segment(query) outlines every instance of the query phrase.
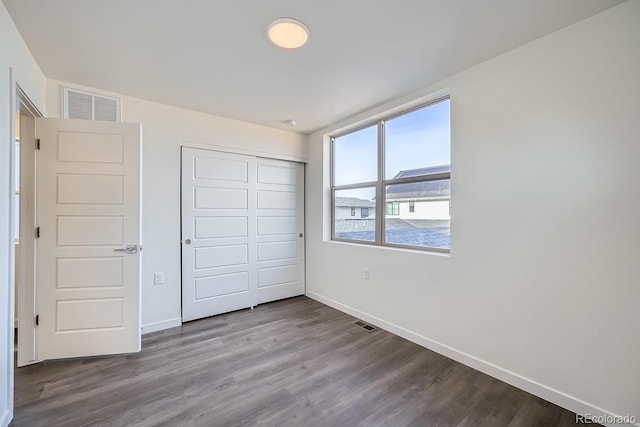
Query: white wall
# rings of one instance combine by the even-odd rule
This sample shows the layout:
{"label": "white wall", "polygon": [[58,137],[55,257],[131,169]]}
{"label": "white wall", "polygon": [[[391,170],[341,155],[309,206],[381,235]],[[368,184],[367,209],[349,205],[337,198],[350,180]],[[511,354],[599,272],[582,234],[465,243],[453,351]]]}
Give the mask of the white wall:
{"label": "white wall", "polygon": [[[180,324],[181,310],[180,266],[180,143],[187,142],[208,145],[224,146],[270,156],[282,156],[293,159],[306,159],[307,137],[293,133],[183,109],[135,98],[47,79],[47,108],[50,117],[61,117],[61,85],[121,98],[122,120],[126,122],[140,122],[143,127],[142,206],[142,323],[144,333]],[[164,272],[165,281],[163,285],[153,286],[153,272]]]}
{"label": "white wall", "polygon": [[10,68],[12,68],[14,79],[29,96],[36,106],[44,111],[45,87],[45,80],[43,75],[11,20],[5,6],[0,1],[0,204],[2,208],[0,212],[0,426],[6,426],[12,417],[13,409],[13,269],[9,267],[13,264],[13,239],[11,235],[10,210],[7,205],[14,195],[11,190],[12,152],[13,138],[12,123],[14,119],[11,109],[14,104],[10,82]]}
{"label": "white wall", "polygon": [[414,204],[414,212],[410,212],[409,202],[400,201],[399,206],[399,214],[398,218],[405,219],[419,219],[442,220],[450,220],[450,204],[448,200],[442,201],[433,201],[417,200]]}
{"label": "white wall", "polygon": [[[640,338],[637,319],[640,306],[640,47],[640,1],[631,1],[465,71],[424,90],[311,135],[307,171],[307,294],[339,307],[571,409],[640,416]],[[452,125],[452,243],[450,256],[328,242],[330,210],[328,138],[322,136],[415,99],[450,92]],[[369,267],[371,280],[362,280],[363,267]]]}

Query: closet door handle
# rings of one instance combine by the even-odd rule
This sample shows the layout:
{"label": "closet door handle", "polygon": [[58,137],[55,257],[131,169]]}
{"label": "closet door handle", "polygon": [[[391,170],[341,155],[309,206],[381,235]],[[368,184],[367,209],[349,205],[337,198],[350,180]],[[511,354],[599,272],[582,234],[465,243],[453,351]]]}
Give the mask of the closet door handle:
{"label": "closet door handle", "polygon": [[137,245],[131,245],[129,246],[125,247],[127,248],[114,249],[115,252],[124,252],[128,254],[134,254],[138,252],[138,249]]}

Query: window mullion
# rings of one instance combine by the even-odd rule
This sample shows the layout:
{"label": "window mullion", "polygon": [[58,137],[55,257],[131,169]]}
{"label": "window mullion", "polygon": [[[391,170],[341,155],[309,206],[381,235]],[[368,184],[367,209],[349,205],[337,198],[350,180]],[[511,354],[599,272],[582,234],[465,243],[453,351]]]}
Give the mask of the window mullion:
{"label": "window mullion", "polygon": [[377,181],[371,181],[369,182],[353,184],[348,184],[333,186],[332,188],[336,190],[343,190],[356,189],[361,188],[376,187],[377,183]]}
{"label": "window mullion", "polygon": [[330,163],[331,161],[330,168],[330,182],[331,188],[335,188],[335,147],[334,149],[335,143],[335,139],[333,136],[330,140]]}
{"label": "window mullion", "polygon": [[384,183],[385,175],[385,161],[384,130],[384,121],[380,120],[378,124],[378,178],[376,188],[376,198],[379,202],[379,206],[377,206],[376,223],[376,244],[381,245],[384,243],[385,227],[386,199]]}
{"label": "window mullion", "polygon": [[335,228],[336,217],[335,212],[335,189],[331,188],[331,219],[331,239],[334,240],[336,239]]}
{"label": "window mullion", "polygon": [[330,183],[331,199],[330,203],[331,219],[331,239],[334,240],[336,239],[335,226],[336,220],[335,209],[336,211],[335,200],[335,151],[334,147],[335,143],[335,138],[331,136],[330,141]]}

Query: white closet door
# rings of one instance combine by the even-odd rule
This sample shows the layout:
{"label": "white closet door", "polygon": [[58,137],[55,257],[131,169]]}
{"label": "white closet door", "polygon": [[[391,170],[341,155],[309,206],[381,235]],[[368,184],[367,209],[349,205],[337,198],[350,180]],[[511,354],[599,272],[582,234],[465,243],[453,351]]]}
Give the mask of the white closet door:
{"label": "white closet door", "polygon": [[300,163],[268,159],[257,158],[257,253],[258,303],[261,303],[305,294],[304,247],[304,166]]}
{"label": "white closet door", "polygon": [[256,177],[256,157],[182,147],[182,319],[187,321],[253,306],[257,304],[256,271],[255,189]]}

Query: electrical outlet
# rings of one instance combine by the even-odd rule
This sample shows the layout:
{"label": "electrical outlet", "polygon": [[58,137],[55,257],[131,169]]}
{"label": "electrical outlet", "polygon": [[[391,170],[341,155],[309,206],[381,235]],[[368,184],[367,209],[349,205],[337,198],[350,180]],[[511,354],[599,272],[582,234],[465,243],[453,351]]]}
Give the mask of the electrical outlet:
{"label": "electrical outlet", "polygon": [[155,285],[159,285],[164,283],[164,273],[162,272],[155,272],[154,275],[154,283]]}
{"label": "electrical outlet", "polygon": [[369,268],[364,268],[363,271],[363,278],[366,280],[370,280],[370,272]]}

